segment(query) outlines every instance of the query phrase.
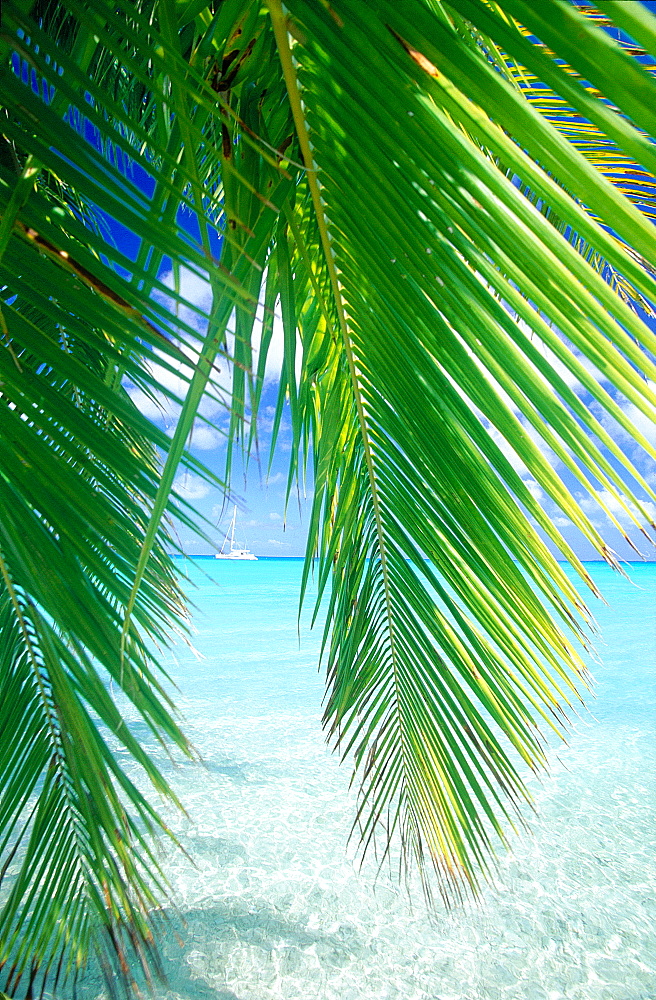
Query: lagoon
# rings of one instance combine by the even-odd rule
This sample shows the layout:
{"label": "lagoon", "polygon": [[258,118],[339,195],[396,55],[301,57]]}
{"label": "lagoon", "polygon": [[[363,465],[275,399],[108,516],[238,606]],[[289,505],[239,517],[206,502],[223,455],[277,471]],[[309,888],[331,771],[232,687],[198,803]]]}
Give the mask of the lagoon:
{"label": "lagoon", "polygon": [[[167,848],[164,863],[178,909],[161,937],[169,986],[158,991],[159,1000],[571,1000],[653,1000],[656,989],[656,564],[633,565],[629,582],[602,564],[588,564],[609,605],[591,599],[602,633],[597,645],[603,663],[593,665],[596,697],[575,724],[568,744],[553,749],[551,773],[531,783],[538,811],[530,832],[514,839],[514,854],[502,857],[496,885],[485,890],[479,903],[428,916],[418,886],[409,896],[388,871],[378,873],[372,859],[360,870],[347,843],[356,798],[348,788],[350,773],[325,747],[320,725],[323,680],[317,669],[320,631],[296,630],[301,560],[268,560],[246,563],[185,560],[194,612],[194,653],[182,644],[165,663],[179,689],[176,698],[202,762],[171,765],[152,747],[188,812],[187,818],[171,812],[168,819],[190,857]],[[78,991],[85,1000],[101,993],[101,983],[90,975]]]}

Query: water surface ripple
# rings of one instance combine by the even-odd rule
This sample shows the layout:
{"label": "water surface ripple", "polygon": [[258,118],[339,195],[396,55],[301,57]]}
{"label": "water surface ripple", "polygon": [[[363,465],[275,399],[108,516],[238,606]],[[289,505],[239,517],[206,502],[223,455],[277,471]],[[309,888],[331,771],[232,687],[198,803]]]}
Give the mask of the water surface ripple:
{"label": "water surface ripple", "polygon": [[[302,628],[300,646],[295,618],[301,562],[213,563],[186,564],[194,583],[196,645],[202,660],[180,646],[168,665],[179,688],[178,700],[188,733],[205,762],[171,767],[168,773],[190,817],[170,819],[194,864],[180,853],[166,852],[165,865],[180,912],[162,936],[169,987],[158,994],[171,1000],[627,1000],[654,1000],[656,991],[656,564],[634,566],[630,584],[598,564],[592,570],[610,606],[594,605],[603,636],[593,712],[577,722],[568,746],[560,748],[548,777],[532,784],[539,811],[531,832],[514,841],[514,855],[502,858],[497,887],[485,891],[479,906],[440,912],[430,921],[418,891],[411,906],[395,881],[370,865],[360,872],[345,847],[355,804],[348,790],[349,772],[325,749],[320,726],[322,680],[316,669],[319,635]],[[100,985],[91,975],[80,991],[82,998],[98,995]]]}

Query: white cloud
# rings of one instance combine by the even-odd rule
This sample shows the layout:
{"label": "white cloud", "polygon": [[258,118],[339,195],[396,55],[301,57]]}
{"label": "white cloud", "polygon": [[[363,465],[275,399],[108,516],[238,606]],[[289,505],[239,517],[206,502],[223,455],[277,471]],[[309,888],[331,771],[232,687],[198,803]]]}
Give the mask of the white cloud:
{"label": "white cloud", "polygon": [[[534,479],[525,479],[525,484],[528,490],[534,499],[542,508],[555,527],[561,528],[573,525],[570,519],[560,514],[557,506]],[[535,525],[538,523],[531,517],[528,519]]]}
{"label": "white cloud", "polygon": [[[278,308],[274,308],[273,329],[268,351],[264,379],[265,383],[278,381],[280,377],[284,355],[284,329],[281,315]],[[264,315],[264,304],[262,300],[258,305],[254,324],[252,345],[253,355],[253,366],[256,371],[259,356]]]}
{"label": "white cloud", "polygon": [[[187,304],[178,303],[172,296],[167,295],[158,289],[154,291],[153,298],[160,304],[199,334],[203,335],[207,327],[207,323],[212,304],[212,293],[210,284],[206,277],[193,272],[186,268],[180,269],[178,292]],[[161,275],[160,282],[173,291],[175,287],[175,282],[173,270]]]}
{"label": "white cloud", "polygon": [[[530,327],[523,319],[516,317],[515,321],[520,330],[531,340],[532,344],[543,356],[556,373],[569,387],[579,394],[587,391],[567,365],[562,362],[558,356]],[[577,348],[563,338],[563,343],[566,347],[568,352],[574,357],[580,366],[594,378],[599,384],[608,384],[608,380],[598,368]],[[555,329],[553,334],[557,336]]]}
{"label": "white cloud", "polygon": [[[188,345],[179,345],[179,349],[185,354],[189,362],[173,361],[158,350],[154,352],[153,360],[147,363],[147,367],[152,377],[166,392],[153,391],[152,396],[134,386],[127,386],[127,390],[137,408],[150,419],[164,422],[168,429],[174,429],[180,414],[181,406],[175,399],[171,399],[167,392],[183,401],[188,388],[188,383],[198,358],[198,352]],[[201,401],[198,412],[209,420],[215,420],[222,414],[226,414],[226,404],[220,399],[225,390],[218,381],[219,374],[215,365],[212,381],[214,385]]]}
{"label": "white cloud", "polygon": [[213,450],[222,446],[225,442],[225,437],[209,426],[203,424],[199,426],[196,425],[190,438],[189,447],[201,450]]}
{"label": "white cloud", "polygon": [[538,502],[545,500],[545,495],[542,489],[537,482],[533,479],[528,479],[526,482],[526,486],[528,490],[531,494],[534,499]]}
{"label": "white cloud", "polygon": [[[182,331],[183,340],[177,346],[189,358],[189,363],[172,361],[156,350],[150,366],[151,375],[162,387],[180,400],[184,399],[190,378],[197,360],[200,341],[206,334],[212,303],[212,293],[208,278],[183,268],[180,273],[179,292],[188,304],[180,304],[160,290],[154,291],[153,298],[194,331],[196,342],[190,342],[190,333]],[[233,311],[226,334],[226,354],[217,355],[212,376],[212,389],[201,401],[198,413],[213,422],[228,409],[231,384],[231,361],[235,345],[235,316]],[[164,422],[169,433],[173,433],[180,414],[180,404],[168,398],[165,393],[155,391],[153,399],[137,387],[128,387],[128,391],[139,410],[151,420]],[[269,346],[264,377],[265,383],[279,381],[284,355],[284,331],[279,305],[275,305],[272,336]],[[257,307],[252,339],[253,371],[257,371],[265,305],[261,301]],[[220,443],[208,427],[206,433],[194,432],[193,447],[208,450],[218,447]],[[302,344],[297,334],[296,377],[298,383],[302,362]],[[174,288],[173,271],[163,274],[161,282],[170,289]],[[169,370],[162,362],[166,362],[173,370]]]}
{"label": "white cloud", "polygon": [[[605,489],[598,493],[599,500],[613,515],[624,529],[635,528],[635,523],[619,499]],[[580,507],[589,515],[603,515],[604,513],[596,499],[592,496],[579,497]],[[650,501],[645,501],[643,505],[647,515],[652,521],[656,522],[656,505]],[[634,504],[627,500],[626,505],[642,525],[647,523],[644,518],[638,511]],[[599,527],[599,522],[593,521]]]}
{"label": "white cloud", "polygon": [[282,547],[289,547],[290,543],[284,542],[280,540],[276,539],[268,539],[267,542],[272,545]]}
{"label": "white cloud", "polygon": [[[274,426],[274,421],[276,409],[274,406],[266,406],[258,415],[258,432],[260,436],[272,434]],[[280,421],[277,434],[282,435],[291,430],[291,424],[283,416]],[[277,481],[274,476],[267,482],[272,482]]]}
{"label": "white cloud", "polygon": [[[167,392],[181,401],[185,398],[190,380],[199,356],[199,342],[206,332],[212,297],[209,283],[204,278],[186,269],[180,275],[180,293],[190,305],[180,305],[159,290],[154,292],[153,298],[194,330],[197,339],[192,343],[189,332],[181,334],[188,339],[179,341],[176,345],[189,362],[174,360],[160,350],[153,351],[153,359],[148,365],[151,376],[166,391],[153,393],[154,399],[138,388],[128,386],[128,391],[134,403],[144,415],[153,420],[162,421],[172,434],[177,424],[181,408],[180,403],[168,397]],[[212,385],[201,401],[198,412],[209,420],[215,420],[226,411],[225,399],[229,391],[229,360],[221,355],[216,358],[212,374]],[[219,446],[219,440],[194,431],[194,446],[206,450]],[[174,285],[173,272],[168,272],[162,276],[162,283],[172,289]],[[233,346],[229,342],[228,351]]]}
{"label": "white cloud", "polygon": [[[624,411],[629,420],[652,446],[656,448],[656,422],[644,414],[635,404],[623,399],[618,399],[617,402]],[[626,443],[633,440],[630,434],[616,422],[613,418],[607,417],[605,424],[607,428],[619,442]],[[656,395],[656,383],[650,380],[646,385],[652,395]]]}
{"label": "white cloud", "polygon": [[199,477],[185,472],[176,478],[173,484],[174,488],[182,498],[190,500],[198,500],[204,498],[210,492],[211,488],[206,482]]}
{"label": "white cloud", "polygon": [[280,521],[282,520],[281,515],[275,512],[271,512],[269,515],[270,520],[275,521]]}
{"label": "white cloud", "polygon": [[138,410],[149,419],[154,421],[162,419],[166,414],[166,408],[168,403],[161,393],[156,393],[154,399],[142,390],[130,386],[127,391]]}
{"label": "white cloud", "polygon": [[[176,305],[173,299],[161,293],[156,293],[155,298],[178,316],[201,336],[205,335],[212,306],[212,291],[208,280],[190,271],[183,269],[180,274],[180,294],[191,305]],[[272,336],[267,354],[267,360],[264,378],[265,382],[278,380],[281,372],[284,354],[284,330],[279,304],[274,308]],[[258,359],[264,315],[264,303],[262,299],[257,306],[253,331],[252,345],[253,355],[253,371],[257,370]],[[234,351],[234,333],[235,327],[234,314],[228,325],[227,347],[230,357]],[[167,272],[161,279],[164,284],[172,289],[174,285],[173,272]],[[300,374],[300,356],[302,348],[301,340],[297,337],[297,380]],[[262,291],[266,282],[266,271],[262,278]]]}
{"label": "white cloud", "polygon": [[[486,420],[482,420],[489,435],[515,470],[522,478],[529,480],[531,476],[529,469],[519,455],[501,433]],[[534,428],[521,419],[523,434],[530,439],[541,452],[552,467],[557,469],[561,462],[555,452],[551,449]]]}

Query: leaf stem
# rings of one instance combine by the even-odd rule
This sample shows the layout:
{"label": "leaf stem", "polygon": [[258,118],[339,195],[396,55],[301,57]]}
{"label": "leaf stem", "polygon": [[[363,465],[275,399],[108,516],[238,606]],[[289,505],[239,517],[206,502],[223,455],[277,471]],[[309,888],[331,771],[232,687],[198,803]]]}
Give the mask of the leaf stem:
{"label": "leaf stem", "polygon": [[[335,301],[340,329],[352,384],[371,492],[385,596],[386,615],[395,687],[398,693],[399,687],[395,632],[392,614],[387,552],[373,456],[371,449],[367,422],[354,353],[329,231],[319,185],[318,174],[313,155],[296,72],[289,43],[286,19],[280,0],[266,0],[270,14],[283,72],[317,220],[322,245]],[[404,757],[408,757],[400,715],[398,719],[401,739],[404,747]],[[398,715],[398,696],[396,702]]]}

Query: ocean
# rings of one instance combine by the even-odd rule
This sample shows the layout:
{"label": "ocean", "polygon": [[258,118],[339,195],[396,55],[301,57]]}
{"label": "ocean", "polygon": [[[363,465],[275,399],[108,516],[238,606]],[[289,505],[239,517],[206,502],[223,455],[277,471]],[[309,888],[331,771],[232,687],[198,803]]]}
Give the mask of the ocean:
{"label": "ocean", "polygon": [[[553,748],[550,773],[529,783],[538,809],[530,831],[513,839],[513,854],[502,855],[496,884],[484,890],[480,902],[428,914],[418,886],[407,889],[371,859],[360,869],[347,842],[355,807],[349,772],[326,748],[320,724],[324,680],[317,669],[320,632],[296,627],[301,560],[268,560],[248,563],[185,560],[194,612],[194,653],[182,644],[167,659],[187,731],[203,762],[171,764],[152,746],[188,814],[166,813],[188,855],[165,847],[162,859],[176,906],[161,936],[168,986],[157,990],[161,1000],[521,1000],[654,1000],[656,991],[656,563],[631,566],[629,582],[602,564],[587,564],[609,604],[590,599],[601,630],[594,699],[574,725],[568,744]],[[99,995],[101,984],[90,975],[78,991],[83,999]]]}

